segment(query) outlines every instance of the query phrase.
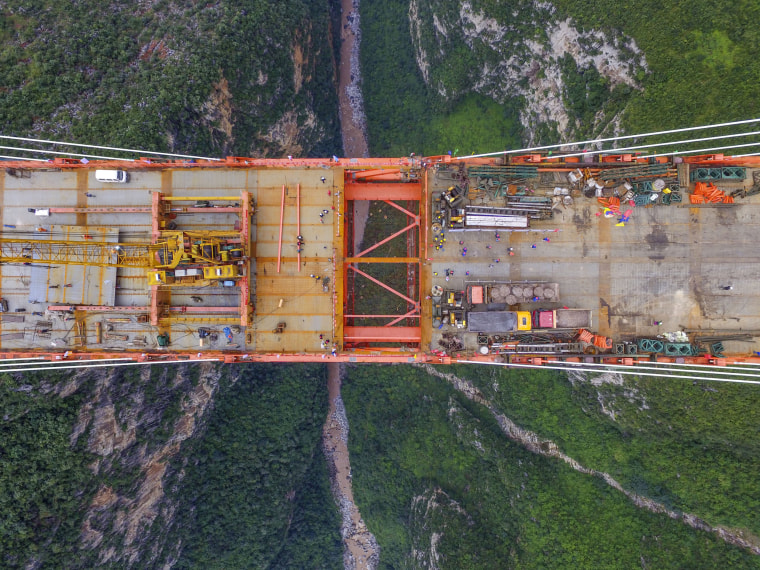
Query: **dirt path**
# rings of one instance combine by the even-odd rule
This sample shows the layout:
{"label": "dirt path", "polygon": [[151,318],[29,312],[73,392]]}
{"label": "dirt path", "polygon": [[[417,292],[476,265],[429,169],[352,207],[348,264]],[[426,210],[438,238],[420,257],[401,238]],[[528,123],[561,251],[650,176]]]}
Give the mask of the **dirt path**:
{"label": "dirt path", "polygon": [[348,157],[368,157],[368,145],[366,135],[366,120],[361,89],[361,75],[359,59],[359,50],[361,35],[359,24],[359,0],[341,0],[341,7],[342,12],[341,21],[341,41],[339,72],[339,110],[344,150]]}
{"label": "dirt path", "polygon": [[328,463],[330,474],[332,491],[340,510],[342,520],[341,525],[341,533],[344,544],[344,568],[349,569],[373,569],[377,567],[379,559],[379,547],[373,535],[367,528],[353,499],[350,462],[347,446],[349,427],[340,392],[341,382],[341,366],[337,363],[329,363],[328,371],[329,410],[327,420],[323,428],[323,447]]}

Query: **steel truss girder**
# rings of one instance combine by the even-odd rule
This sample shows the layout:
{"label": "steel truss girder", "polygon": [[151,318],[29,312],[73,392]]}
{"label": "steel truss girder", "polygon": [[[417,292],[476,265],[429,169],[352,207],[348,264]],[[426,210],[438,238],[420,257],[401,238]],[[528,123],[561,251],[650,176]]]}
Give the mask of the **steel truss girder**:
{"label": "steel truss girder", "polygon": [[[358,263],[404,263],[408,265],[407,275],[415,275],[419,272],[421,260],[418,251],[415,257],[416,244],[421,243],[421,213],[414,213],[409,203],[420,202],[422,194],[420,182],[353,182],[347,180],[344,186],[344,200],[349,201],[382,201],[404,214],[409,222],[406,226],[367,248],[343,260],[344,273],[346,285],[344,292],[344,345],[349,346],[394,343],[419,344],[421,337],[421,326],[397,326],[403,320],[421,319],[421,303],[414,298],[420,293],[416,290],[416,283],[411,285],[407,276],[406,295],[358,268]],[[357,275],[364,277],[389,292],[403,300],[407,306],[403,314],[357,314],[351,302],[354,294],[352,285]],[[406,256],[375,258],[367,256],[367,254],[403,234],[407,234]],[[391,319],[384,324],[356,327],[349,325],[350,319]],[[353,243],[353,231],[346,233],[346,243]],[[409,201],[406,208],[391,200],[404,200]],[[351,229],[350,218],[347,222],[347,229]],[[408,233],[416,229],[417,233]]]}

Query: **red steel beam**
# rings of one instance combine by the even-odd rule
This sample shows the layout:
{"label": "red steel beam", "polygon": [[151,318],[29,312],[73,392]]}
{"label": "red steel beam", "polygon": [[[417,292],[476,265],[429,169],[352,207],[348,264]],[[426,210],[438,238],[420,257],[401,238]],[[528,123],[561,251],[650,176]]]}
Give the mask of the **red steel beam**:
{"label": "red steel beam", "polygon": [[[51,214],[76,213],[152,213],[152,207],[84,207],[80,208],[74,207],[51,207],[49,210]],[[169,209],[169,213],[240,213],[241,207],[177,207]]]}
{"label": "red steel beam", "polygon": [[[46,310],[53,311],[69,311],[74,310],[79,311],[100,312],[137,313],[150,311],[152,307],[146,306],[109,306],[87,305],[49,305]],[[191,313],[237,313],[241,307],[233,306],[173,306],[168,308],[170,312]]]}
{"label": "red steel beam", "polygon": [[376,169],[374,170],[355,171],[354,175],[357,180],[380,176],[389,175],[395,175],[400,173],[400,169]]}
{"label": "red steel beam", "polygon": [[278,252],[277,267],[277,273],[280,273],[281,265],[282,238],[283,230],[284,215],[285,199],[285,185],[282,185],[281,206],[281,214],[279,228]]}
{"label": "red steel beam", "polygon": [[[300,211],[300,182],[297,185],[297,203],[296,207],[297,219],[297,236],[301,236]],[[301,270],[301,247],[300,244],[297,248],[298,269],[297,267],[298,272],[302,271]]]}
{"label": "red steel beam", "polygon": [[421,197],[421,185],[419,182],[409,183],[402,182],[392,183],[357,183],[347,182],[344,186],[344,196],[346,200],[414,200],[419,201]]}
{"label": "red steel beam", "polygon": [[[56,158],[52,161],[56,168],[77,169],[97,169],[158,170],[173,168],[186,170],[195,169],[227,169],[232,167],[247,168],[259,167],[274,168],[354,168],[365,167],[380,168],[384,167],[405,168],[419,168],[422,159],[415,157],[381,158],[341,158],[335,159],[319,158],[273,159],[246,157],[230,157],[221,160],[209,159],[195,159],[191,162],[185,159],[165,160],[142,157],[138,160],[91,160],[85,165],[80,159]],[[19,160],[3,162],[3,166],[13,168],[39,169],[50,168],[51,162]],[[483,164],[493,163],[493,159],[480,159]],[[450,162],[451,157],[443,156],[441,162]]]}
{"label": "red steel beam", "polygon": [[52,207],[48,209],[51,214],[78,213],[152,213],[152,207],[83,207],[79,208],[75,207]]}
{"label": "red steel beam", "polygon": [[344,331],[343,340],[350,342],[390,342],[413,343],[419,343],[421,338],[421,327],[344,327]]}
{"label": "red steel beam", "polygon": [[152,192],[151,211],[152,241],[153,244],[157,243],[160,236],[160,226],[159,219],[161,216],[161,205],[162,201],[161,199],[163,195],[161,192]]}
{"label": "red steel beam", "polygon": [[150,287],[150,324],[153,326],[158,326],[159,322],[158,297],[158,285],[154,285]]}
{"label": "red steel beam", "polygon": [[405,227],[366,249],[359,253],[354,256],[357,257],[362,257],[367,253],[377,248],[393,239],[398,236],[418,226],[418,223],[411,223]]}
{"label": "red steel beam", "polygon": [[171,306],[168,311],[175,313],[196,313],[200,314],[205,313],[237,313],[240,311],[240,307],[236,306]]}
{"label": "red steel beam", "polygon": [[403,315],[398,316],[390,322],[384,325],[385,327],[389,327],[394,325],[399,322],[405,318],[420,318],[420,306],[416,304],[416,308],[410,311]]}
{"label": "red steel beam", "polygon": [[[253,208],[250,193],[244,189],[241,193],[241,203],[242,211],[240,215],[240,234],[245,256],[251,258],[250,230],[251,217]],[[240,294],[240,310],[241,326],[245,327],[248,326],[250,318],[250,287],[249,278],[251,266],[249,260],[246,263],[246,274],[239,280]]]}
{"label": "red steel beam", "polygon": [[245,327],[249,325],[249,314],[250,290],[248,276],[244,276],[239,280],[240,294],[240,305],[239,307],[241,319],[241,326]]}
{"label": "red steel beam", "polygon": [[409,313],[401,316],[394,314],[345,314],[344,317],[347,318],[408,318],[406,317],[415,318],[419,318],[421,315]]}
{"label": "red steel beam", "polygon": [[419,307],[419,303],[416,301],[400,293],[391,287],[383,283],[377,279],[360,270],[354,265],[348,265],[347,267],[385,289],[410,303],[414,303],[416,307]]}
{"label": "red steel beam", "polygon": [[415,214],[399,205],[394,202],[388,200],[384,200],[385,203],[399,210],[403,213],[415,220],[418,225],[419,223],[419,215]]}
{"label": "red steel beam", "polygon": [[109,306],[87,305],[49,305],[46,310],[53,311],[72,311],[70,310],[85,311],[124,312],[148,312],[151,308],[148,306]]}
{"label": "red steel beam", "polygon": [[344,263],[420,263],[420,258],[416,257],[350,257],[343,260]]}

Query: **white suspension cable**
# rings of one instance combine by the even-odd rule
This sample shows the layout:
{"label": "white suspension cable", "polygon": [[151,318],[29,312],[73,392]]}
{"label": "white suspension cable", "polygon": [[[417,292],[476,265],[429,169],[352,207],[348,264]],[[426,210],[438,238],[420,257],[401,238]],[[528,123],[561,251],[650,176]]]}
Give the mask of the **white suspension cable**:
{"label": "white suspension cable", "polygon": [[33,362],[16,362],[0,364],[0,368],[4,368],[16,366],[36,366],[42,364],[50,364],[45,368],[55,368],[58,364],[65,363],[78,363],[87,364],[92,362],[97,363],[104,362],[127,361],[131,361],[131,358],[113,358],[92,360],[72,361],[68,360],[64,361],[48,361],[44,358],[35,358]]}
{"label": "white suspension cable", "polygon": [[[656,361],[643,361],[639,360],[639,363],[641,363],[664,366],[687,366],[691,367],[715,369],[717,365],[697,364],[692,364],[684,365],[672,362]],[[736,366],[720,366],[719,369],[745,370],[751,372],[759,371],[760,363],[747,362]]]}
{"label": "white suspension cable", "polygon": [[[89,158],[97,158],[111,160],[122,160],[134,162],[134,159],[129,159],[96,155],[92,155],[76,153],[47,150],[30,149],[22,147],[0,146],[0,149],[14,150],[18,150],[42,154],[51,154],[71,156],[77,156]],[[19,160],[23,159],[17,158]]]}
{"label": "white suspension cable", "polygon": [[694,143],[731,138],[760,135],[760,131],[754,131],[752,132],[726,135],[722,135],[710,137],[691,139],[660,143],[657,143],[610,149],[578,152],[576,153],[555,155],[551,158],[561,158],[594,155],[608,153],[613,153],[650,148]]}
{"label": "white suspension cable", "polygon": [[691,154],[696,154],[706,152],[711,152],[721,150],[726,150],[736,148],[743,148],[755,146],[760,146],[760,141],[755,143],[740,144],[717,147],[706,148],[689,150],[690,151],[675,151],[667,153],[663,153],[650,155],[646,155],[647,157],[652,158],[664,156],[669,156]]}
{"label": "white suspension cable", "polygon": [[83,144],[41,139],[37,139],[24,137],[19,137],[4,135],[0,135],[0,139],[4,139],[15,140],[38,143],[53,144],[90,148],[105,150],[111,150],[161,156],[198,159],[215,161],[219,161],[222,159],[190,155],[167,153],[125,148]]}
{"label": "white suspension cable", "polygon": [[70,369],[91,368],[125,366],[145,365],[168,364],[185,364],[201,362],[220,362],[219,359],[215,359],[198,359],[190,361],[189,360],[171,361],[158,361],[136,362],[125,362],[106,364],[90,364],[75,366],[69,366],[59,365],[52,367],[27,368],[11,369],[4,369],[3,372],[23,372],[55,369]]}
{"label": "white suspension cable", "polygon": [[[629,370],[633,369],[640,370],[660,370],[664,373],[670,371],[699,374],[712,374],[724,376],[731,376],[753,378],[760,378],[760,374],[754,373],[759,371],[749,370],[750,373],[734,372],[724,372],[722,367],[718,370],[695,370],[688,368],[661,368],[650,366],[644,366],[639,363],[633,365],[629,365],[606,363],[583,363],[583,366],[602,368],[611,372],[617,372],[617,370],[608,370],[611,368],[623,368]],[[553,364],[566,365],[569,369],[574,367],[575,363],[556,360],[546,360]],[[682,365],[686,367],[691,365]]]}
{"label": "white suspension cable", "polygon": [[43,159],[24,157],[12,156],[0,155],[0,158],[7,159],[9,159],[19,161],[30,161],[47,162],[47,159]]}
{"label": "white suspension cable", "polygon": [[477,154],[459,157],[452,157],[456,160],[511,154],[571,146],[599,143],[636,138],[702,130],[760,122],[760,118],[752,119],[700,126],[638,134],[634,135],[628,135],[598,139],[593,139],[550,145],[539,146],[513,150],[508,150],[489,153]]}
{"label": "white suspension cable", "polygon": [[[646,373],[640,373],[632,371],[614,371],[617,373],[624,375],[647,376],[665,378],[675,378],[693,380],[749,384],[755,384],[760,385],[760,380],[746,380],[699,377],[676,375],[669,375]],[[526,364],[485,362],[481,361],[466,361],[460,360],[456,363],[469,364],[478,364],[507,367],[522,368],[545,369],[563,370],[566,371],[569,369],[578,370],[585,372],[599,372],[598,370],[588,369],[584,369],[582,363],[578,367],[570,368],[566,366],[553,366]]]}

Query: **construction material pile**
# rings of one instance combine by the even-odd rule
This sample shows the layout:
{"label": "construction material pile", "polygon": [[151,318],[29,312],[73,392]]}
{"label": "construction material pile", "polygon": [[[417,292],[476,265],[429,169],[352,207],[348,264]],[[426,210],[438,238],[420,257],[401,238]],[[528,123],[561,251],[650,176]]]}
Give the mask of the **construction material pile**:
{"label": "construction material pile", "polygon": [[700,182],[695,182],[695,189],[692,195],[690,195],[690,203],[693,204],[716,203],[722,203],[729,204],[734,203],[734,198],[731,196],[727,196],[723,191],[719,189],[712,183]]}

